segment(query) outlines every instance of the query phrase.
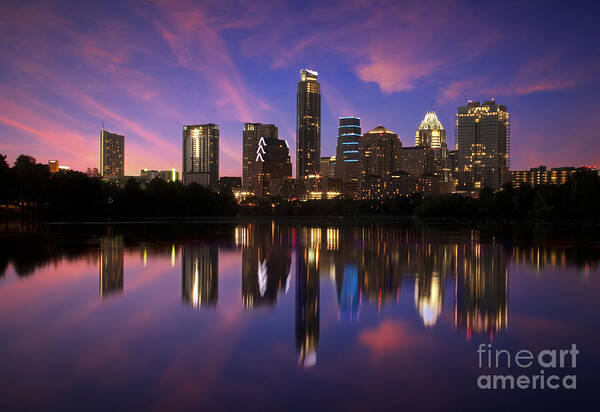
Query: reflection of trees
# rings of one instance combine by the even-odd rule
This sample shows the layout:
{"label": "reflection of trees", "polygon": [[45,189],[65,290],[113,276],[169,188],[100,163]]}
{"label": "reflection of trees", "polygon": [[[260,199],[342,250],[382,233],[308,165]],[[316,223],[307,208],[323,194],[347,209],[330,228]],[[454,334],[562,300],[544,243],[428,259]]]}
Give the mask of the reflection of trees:
{"label": "reflection of trees", "polygon": [[124,279],[124,248],[122,235],[116,235],[114,236],[107,236],[100,239],[99,274],[99,294],[101,298],[111,294],[123,291]]}
{"label": "reflection of trees", "polygon": [[216,306],[218,299],[218,247],[213,244],[184,244],[182,248],[182,301],[196,308],[203,306]]}

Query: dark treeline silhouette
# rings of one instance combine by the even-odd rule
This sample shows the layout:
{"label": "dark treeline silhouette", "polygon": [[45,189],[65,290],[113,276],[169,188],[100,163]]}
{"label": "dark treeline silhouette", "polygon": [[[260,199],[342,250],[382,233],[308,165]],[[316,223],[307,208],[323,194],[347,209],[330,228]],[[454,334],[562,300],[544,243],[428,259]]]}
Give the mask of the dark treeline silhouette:
{"label": "dark treeline silhouette", "polygon": [[417,216],[424,218],[512,222],[576,223],[600,223],[600,216],[597,211],[600,200],[600,179],[596,170],[585,168],[579,168],[564,185],[542,185],[533,187],[526,185],[514,189],[510,184],[505,185],[500,191],[495,192],[490,189],[486,188],[481,191],[479,198],[475,199],[458,195],[443,195],[425,199],[416,209]]}
{"label": "dark treeline silhouette", "polygon": [[500,190],[483,189],[478,198],[454,194],[424,197],[418,193],[381,200],[356,200],[341,198],[328,200],[288,201],[280,199],[252,199],[239,209],[231,192],[218,193],[197,184],[186,185],[155,179],[142,187],[137,180],[131,179],[121,188],[115,183],[73,171],[50,173],[47,165],[39,164],[31,156],[20,155],[12,168],[6,163],[6,157],[0,154],[0,203],[7,213],[11,208],[23,217],[71,220],[88,218],[115,219],[166,217],[234,216],[239,213],[245,216],[356,216],[374,215],[381,216],[418,217],[424,219],[451,221],[496,222],[591,223],[600,223],[600,217],[596,211],[600,201],[600,179],[595,169],[579,168],[564,185],[524,186],[516,188],[506,185]]}
{"label": "dark treeline silhouette", "polygon": [[61,171],[51,174],[47,165],[37,163],[32,156],[20,155],[11,169],[6,161],[6,156],[0,155],[0,204],[4,205],[7,214],[10,206],[22,217],[33,217],[47,219],[118,218],[164,217],[232,216],[238,212],[234,197],[230,192],[218,193],[196,184],[184,185],[178,182],[167,182],[156,178],[142,187],[136,179],[130,179],[122,188],[113,181],[103,181],[97,177],[90,177],[83,173],[72,171]]}

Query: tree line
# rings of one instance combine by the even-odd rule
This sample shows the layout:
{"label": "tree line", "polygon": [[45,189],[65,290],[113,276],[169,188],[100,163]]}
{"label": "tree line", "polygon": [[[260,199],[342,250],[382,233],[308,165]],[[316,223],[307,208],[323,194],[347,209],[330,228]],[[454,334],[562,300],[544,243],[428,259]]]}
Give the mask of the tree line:
{"label": "tree line", "polygon": [[13,213],[25,218],[35,218],[55,220],[61,219],[74,220],[86,218],[113,219],[156,217],[232,216],[237,214],[237,206],[231,191],[218,193],[197,184],[184,185],[179,182],[167,182],[157,178],[142,186],[138,180],[130,178],[122,188],[116,182],[89,176],[83,173],[69,170],[50,173],[47,165],[38,163],[32,156],[20,155],[11,168],[6,161],[6,156],[0,154],[0,205],[4,205],[5,213]]}
{"label": "tree line", "polygon": [[476,198],[455,194],[424,197],[418,193],[382,200],[355,200],[339,198],[329,200],[291,201],[280,199],[253,199],[250,206],[238,207],[232,193],[226,190],[217,192],[196,184],[183,185],[179,182],[167,182],[157,178],[142,186],[137,180],[130,178],[122,188],[113,181],[106,181],[75,171],[50,172],[47,165],[37,163],[32,156],[20,155],[11,168],[6,161],[6,156],[0,155],[0,201],[7,213],[11,210],[23,217],[75,220],[87,218],[114,219],[163,217],[236,216],[358,216],[372,215],[414,217],[427,220],[505,222],[586,223],[600,223],[598,208],[600,204],[600,177],[595,169],[578,168],[567,182],[561,185],[522,186],[514,189],[509,183],[497,192],[485,187]]}

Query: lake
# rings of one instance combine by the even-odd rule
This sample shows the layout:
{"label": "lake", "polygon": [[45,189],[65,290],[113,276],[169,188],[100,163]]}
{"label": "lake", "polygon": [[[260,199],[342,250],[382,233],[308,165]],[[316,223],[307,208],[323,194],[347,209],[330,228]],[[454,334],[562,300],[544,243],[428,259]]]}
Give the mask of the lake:
{"label": "lake", "polygon": [[[0,234],[0,410],[8,410],[404,410],[579,410],[596,408],[599,360],[600,292],[600,237],[595,229],[420,225],[382,221],[354,222],[322,219],[297,221],[146,223],[111,225],[47,225],[28,232],[7,232]],[[485,386],[489,376],[527,376],[530,389]],[[532,367],[518,366],[515,355],[523,349],[533,354]],[[562,367],[551,360],[565,349]],[[530,387],[538,374],[536,390]]]}

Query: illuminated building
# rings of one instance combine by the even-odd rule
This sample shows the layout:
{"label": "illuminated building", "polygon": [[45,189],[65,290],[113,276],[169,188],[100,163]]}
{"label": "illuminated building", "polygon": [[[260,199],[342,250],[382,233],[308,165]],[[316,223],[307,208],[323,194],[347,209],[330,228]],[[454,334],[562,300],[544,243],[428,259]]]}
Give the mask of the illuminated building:
{"label": "illuminated building", "polygon": [[417,179],[409,173],[402,170],[397,170],[391,174],[390,179],[388,192],[390,197],[400,196],[405,195],[409,195],[417,191]]}
{"label": "illuminated building", "polygon": [[253,174],[254,182],[254,192],[256,197],[277,196],[281,195],[281,186],[283,180],[292,176],[292,167],[290,158],[288,145],[285,140],[273,138],[265,138],[261,137],[255,155],[254,170]]}
{"label": "illuminated building", "polygon": [[123,292],[124,282],[124,245],[122,236],[108,236],[100,239],[99,275],[99,294],[101,299],[110,294]]}
{"label": "illuminated building", "polygon": [[482,103],[469,101],[467,105],[459,107],[456,117],[456,142],[458,154],[458,189],[470,191],[488,187],[498,190],[509,178],[510,131],[509,114],[505,106],[497,104],[493,99]]}
{"label": "illuminated building", "polygon": [[329,157],[321,157],[320,160],[320,175],[324,177],[329,177],[333,178],[335,176],[336,160],[336,155]]}
{"label": "illuminated building", "polygon": [[427,112],[426,116],[419,126],[416,133],[415,140],[415,147],[421,147],[430,148],[432,152],[431,168],[429,172],[440,176],[441,181],[448,182],[450,178],[450,171],[447,167],[446,161],[448,153],[446,137],[446,131],[437,117],[435,112]]}
{"label": "illuminated building", "polygon": [[242,184],[242,178],[240,177],[221,177],[219,180],[219,190],[222,191],[229,191],[233,192],[235,188],[236,189],[243,189]]}
{"label": "illuminated building", "polygon": [[182,248],[182,301],[196,308],[203,306],[216,306],[218,301],[218,247],[214,245],[190,244],[184,244]]}
{"label": "illuminated building", "polygon": [[401,142],[396,134],[382,126],[379,126],[374,129],[364,134],[359,143],[359,169],[360,173],[359,186],[359,193],[361,198],[380,198],[388,196],[389,183],[392,173],[397,170],[398,161],[398,157],[402,148]]}
{"label": "illuminated building", "polygon": [[425,174],[431,174],[434,170],[434,150],[427,147],[402,147],[399,152],[398,157],[398,161],[399,169],[409,173],[414,177],[418,177]]}
{"label": "illuminated building", "polygon": [[302,68],[301,73],[301,79],[298,83],[297,96],[297,132],[296,145],[297,149],[296,158],[296,178],[302,181],[310,176],[315,176],[319,174],[321,146],[321,102],[320,85],[318,82],[318,72]]}
{"label": "illuminated building", "polygon": [[101,142],[100,171],[100,175],[105,178],[118,178],[124,176],[124,136],[108,132],[103,128],[101,131]]}
{"label": "illuminated building", "polygon": [[59,161],[57,160],[49,160],[48,162],[48,166],[50,173],[57,173],[59,170]]}
{"label": "illuminated building", "polygon": [[339,117],[338,137],[337,144],[335,177],[343,180],[344,184],[344,194],[353,198],[357,198],[360,173],[359,168],[359,143],[361,135],[361,131],[360,118],[355,116]]}
{"label": "illuminated building", "polygon": [[571,175],[575,172],[576,168],[570,167],[552,168],[549,172],[545,166],[541,166],[528,170],[514,171],[510,171],[511,181],[513,187],[517,188],[522,185],[526,184],[532,187],[540,185],[551,184],[562,184],[566,183]]}
{"label": "illuminated building", "polygon": [[254,167],[259,141],[261,137],[266,138],[278,138],[278,129],[274,124],[251,123],[244,123],[243,134],[242,163],[242,188],[246,190],[253,190],[254,184]]}
{"label": "illuminated building", "polygon": [[167,182],[175,182],[179,180],[179,174],[177,170],[173,168],[174,169],[160,171],[156,170],[142,169],[140,173],[141,179],[147,183],[151,181],[156,178],[160,179]]}
{"label": "illuminated building", "polygon": [[319,339],[319,326],[320,322],[319,305],[319,243],[315,244],[311,241],[309,245],[297,248],[296,295],[296,342],[299,355],[299,364],[306,367],[314,366],[317,361],[317,350]]}
{"label": "illuminated building", "polygon": [[183,184],[196,183],[216,190],[218,186],[219,172],[219,129],[217,125],[211,123],[209,124],[183,126]]}

